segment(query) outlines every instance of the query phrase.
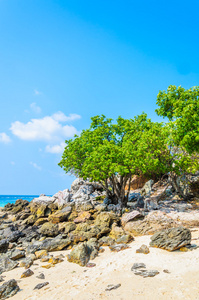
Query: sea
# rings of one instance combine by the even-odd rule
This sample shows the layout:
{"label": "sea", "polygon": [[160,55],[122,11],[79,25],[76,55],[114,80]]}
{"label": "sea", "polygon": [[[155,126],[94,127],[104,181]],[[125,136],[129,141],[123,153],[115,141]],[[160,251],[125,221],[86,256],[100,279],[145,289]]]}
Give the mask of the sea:
{"label": "sea", "polygon": [[15,203],[16,200],[21,199],[26,200],[30,202],[33,198],[36,198],[40,196],[38,195],[0,195],[0,207],[4,207],[7,203]]}

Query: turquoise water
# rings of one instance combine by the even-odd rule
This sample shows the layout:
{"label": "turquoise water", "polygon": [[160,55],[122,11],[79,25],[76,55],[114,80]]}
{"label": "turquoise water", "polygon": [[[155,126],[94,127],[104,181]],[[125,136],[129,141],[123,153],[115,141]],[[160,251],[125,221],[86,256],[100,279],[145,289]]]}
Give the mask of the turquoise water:
{"label": "turquoise water", "polygon": [[40,196],[38,195],[0,195],[0,207],[4,207],[7,203],[15,203],[16,200],[21,199],[25,200],[30,201],[34,198],[36,198]]}

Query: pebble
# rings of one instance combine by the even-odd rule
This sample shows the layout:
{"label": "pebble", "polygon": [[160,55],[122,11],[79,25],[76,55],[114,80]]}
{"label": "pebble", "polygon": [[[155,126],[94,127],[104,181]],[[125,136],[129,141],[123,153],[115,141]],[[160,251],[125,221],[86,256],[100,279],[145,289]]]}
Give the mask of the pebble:
{"label": "pebble", "polygon": [[49,284],[49,282],[46,282],[38,284],[34,287],[34,291],[36,289],[40,289]]}
{"label": "pebble", "polygon": [[37,276],[36,277],[36,278],[41,279],[45,279],[45,275],[42,273],[41,273]]}
{"label": "pebble", "polygon": [[105,291],[111,291],[111,290],[119,288],[121,285],[122,284],[118,284],[116,285],[111,284],[106,287]]}

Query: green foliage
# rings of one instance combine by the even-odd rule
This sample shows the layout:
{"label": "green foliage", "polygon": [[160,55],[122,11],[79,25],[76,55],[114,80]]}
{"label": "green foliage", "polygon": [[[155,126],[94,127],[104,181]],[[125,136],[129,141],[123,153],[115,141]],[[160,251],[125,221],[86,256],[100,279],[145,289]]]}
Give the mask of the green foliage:
{"label": "green foliage", "polygon": [[[126,201],[125,194],[125,187],[132,174],[146,174],[151,175],[164,173],[168,171],[168,166],[167,162],[170,158],[170,154],[166,142],[167,131],[161,123],[154,123],[147,119],[147,114],[143,114],[134,118],[129,120],[119,117],[114,125],[112,119],[108,119],[104,115],[91,118],[92,122],[90,128],[82,131],[80,135],[71,140],[66,141],[66,147],[63,154],[62,159],[59,164],[67,173],[71,172],[77,176],[100,182],[105,189],[110,197],[115,197],[122,205]],[[108,186],[108,179],[112,186],[112,191]]]}
{"label": "green foliage", "polygon": [[180,86],[178,87],[172,85],[168,87],[167,91],[160,91],[157,97],[157,103],[159,107],[156,111],[159,116],[167,117],[169,119],[170,137],[170,145],[180,147],[190,154],[194,153],[199,153],[199,86],[193,87],[187,90],[186,90]]}

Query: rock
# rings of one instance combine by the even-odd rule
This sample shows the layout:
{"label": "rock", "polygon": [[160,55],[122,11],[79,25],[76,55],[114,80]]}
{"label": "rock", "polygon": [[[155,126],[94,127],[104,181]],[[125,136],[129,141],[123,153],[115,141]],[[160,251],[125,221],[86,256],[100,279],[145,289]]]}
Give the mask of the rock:
{"label": "rock", "polygon": [[155,270],[148,270],[150,271],[146,270],[138,269],[134,269],[133,271],[135,275],[139,275],[145,278],[148,277],[153,277],[159,274],[159,271]]}
{"label": "rock", "polygon": [[72,201],[79,202],[85,202],[89,200],[90,200],[90,199],[89,195],[93,193],[94,191],[94,187],[91,185],[86,185],[84,184],[79,187],[78,191],[74,193],[72,197]]}
{"label": "rock", "polygon": [[131,269],[131,271],[134,271],[135,269],[146,268],[146,265],[143,263],[134,263]]}
{"label": "rock", "polygon": [[89,220],[91,216],[91,215],[88,211],[84,211],[79,213],[77,218],[74,219],[74,223],[77,223],[75,224],[86,222],[86,220]]}
{"label": "rock", "polygon": [[129,234],[125,235],[124,235],[118,238],[116,241],[117,244],[121,244],[121,243],[125,244],[129,243],[135,239]]}
{"label": "rock", "polygon": [[100,246],[109,246],[113,245],[115,241],[110,237],[108,236],[105,236],[101,237],[98,241]]}
{"label": "rock", "polygon": [[150,246],[152,247],[156,247],[164,249],[169,251],[173,251],[185,246],[191,243],[191,233],[189,229],[183,227],[179,227],[177,228],[173,228],[160,231],[154,234],[151,238]]}
{"label": "rock", "polygon": [[28,269],[33,263],[33,259],[30,257],[26,257],[25,259],[20,262],[20,267],[25,267],[23,268]]}
{"label": "rock", "polygon": [[45,223],[41,226],[40,231],[41,234],[45,236],[53,237],[58,235],[59,231],[59,229],[58,224],[54,224],[50,222],[46,222],[48,223]]}
{"label": "rock", "polygon": [[122,250],[128,249],[130,247],[125,244],[116,244],[118,245],[113,245],[109,246],[110,250],[114,252],[118,252]]}
{"label": "rock", "polygon": [[6,253],[8,249],[9,243],[9,241],[5,239],[1,240],[0,241],[0,253]]}
{"label": "rock", "polygon": [[163,212],[161,211],[152,211],[142,220],[128,222],[124,227],[125,232],[129,233],[134,236],[138,236],[142,235],[153,234],[158,231],[164,229],[168,228],[177,227],[179,226],[179,222],[174,220]]}
{"label": "rock", "polygon": [[14,260],[14,261],[19,259],[25,257],[25,252],[24,250],[15,249],[11,250],[8,254],[8,257],[13,260]]}
{"label": "rock", "polygon": [[35,286],[33,290],[38,289],[40,289],[49,284],[49,282],[43,282],[45,283],[40,283]]}
{"label": "rock", "polygon": [[143,244],[140,248],[136,250],[136,253],[141,253],[146,254],[150,253],[150,251],[148,247],[147,246]]}
{"label": "rock", "polygon": [[98,214],[95,220],[95,225],[100,226],[106,226],[108,227],[114,223],[119,223],[120,219],[115,213],[109,212],[100,212],[102,213]]}
{"label": "rock", "polygon": [[66,222],[68,223],[64,223],[63,228],[64,228],[64,232],[67,233],[68,233],[75,230],[76,229],[76,225],[72,222]]}
{"label": "rock", "polygon": [[158,209],[158,205],[157,200],[149,197],[147,198],[145,198],[144,203],[144,209],[149,211],[153,210],[157,210]]}
{"label": "rock", "polygon": [[17,230],[15,231],[14,231],[10,234],[9,235],[7,238],[9,242],[17,242],[19,238],[23,237],[26,235],[21,231]]}
{"label": "rock", "polygon": [[147,181],[141,190],[141,194],[144,195],[150,195],[150,194],[152,190],[152,186],[154,182],[152,179],[148,181]]}
{"label": "rock", "polygon": [[34,224],[35,226],[39,226],[44,224],[44,223],[48,222],[48,218],[39,218]]}
{"label": "rock", "polygon": [[28,269],[26,271],[22,273],[21,278],[24,278],[32,276],[34,273],[32,270]]}
{"label": "rock", "polygon": [[41,273],[37,276],[36,277],[36,278],[41,279],[45,279],[45,275],[42,273]]}
{"label": "rock", "polygon": [[167,215],[175,222],[180,222],[181,225],[189,228],[192,227],[198,227],[199,225],[199,211],[197,210],[193,210],[189,213],[190,212],[171,212]]}
{"label": "rock", "polygon": [[106,287],[105,291],[111,291],[111,290],[119,288],[121,285],[122,284],[118,284],[116,285],[111,284]]}
{"label": "rock", "polygon": [[0,276],[0,282],[3,282],[4,281],[3,276]]}
{"label": "rock", "polygon": [[12,279],[6,282],[2,285],[0,287],[0,299],[6,299],[11,297],[15,295],[19,290],[20,289],[18,285],[16,280],[14,279]]}
{"label": "rock", "polygon": [[16,262],[6,257],[2,258],[0,258],[0,274],[4,272],[10,271],[11,270],[18,266],[18,262]]}
{"label": "rock", "polygon": [[28,246],[26,251],[27,251],[28,254],[33,253],[34,253],[39,250],[47,250],[48,252],[53,251],[59,251],[65,248],[69,245],[71,244],[71,240],[67,238],[66,240],[64,237],[63,239],[61,235],[54,238],[47,238],[43,241],[39,242],[35,242],[35,243]]}
{"label": "rock", "polygon": [[68,221],[68,218],[71,212],[71,207],[69,206],[64,209],[60,211],[58,211],[48,217],[48,220],[53,223],[55,224],[66,221],[67,219]]}
{"label": "rock", "polygon": [[35,254],[36,258],[39,259],[47,256],[48,254],[47,250],[39,250],[41,251],[36,251]]}
{"label": "rock", "polygon": [[85,242],[83,243],[78,245],[73,249],[67,257],[68,261],[71,262],[79,264],[81,266],[85,266],[88,262],[90,258],[90,250],[86,243]]}
{"label": "rock", "polygon": [[143,217],[139,211],[135,210],[129,213],[126,213],[122,216],[121,221],[122,226],[125,226],[126,223],[130,221],[135,220],[139,218]]}
{"label": "rock", "polygon": [[70,202],[72,195],[68,189],[64,189],[66,190],[60,191],[53,196],[54,199],[55,197],[55,203],[59,204],[58,205],[58,207],[62,207],[69,202]]}
{"label": "rock", "polygon": [[96,264],[94,263],[88,263],[87,262],[86,267],[91,268],[96,266]]}
{"label": "rock", "polygon": [[123,229],[121,229],[123,228],[116,225],[118,224],[114,223],[113,223],[111,231],[109,235],[111,238],[116,239],[117,239],[125,235],[125,233]]}
{"label": "rock", "polygon": [[33,199],[32,201],[33,203],[37,203],[42,204],[42,203],[47,204],[54,202],[55,199],[52,197],[43,195],[42,193],[39,197]]}

